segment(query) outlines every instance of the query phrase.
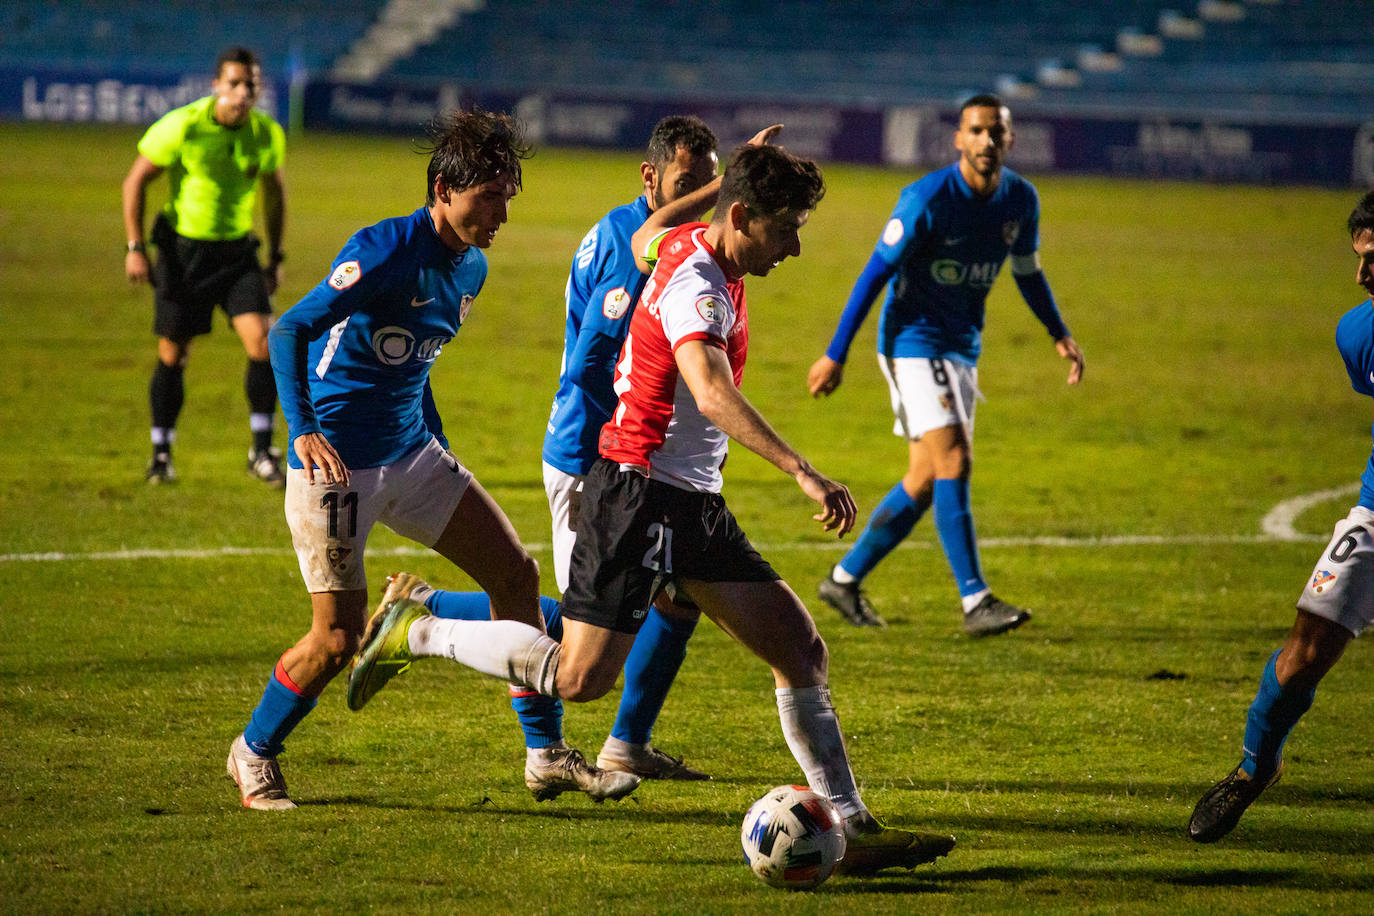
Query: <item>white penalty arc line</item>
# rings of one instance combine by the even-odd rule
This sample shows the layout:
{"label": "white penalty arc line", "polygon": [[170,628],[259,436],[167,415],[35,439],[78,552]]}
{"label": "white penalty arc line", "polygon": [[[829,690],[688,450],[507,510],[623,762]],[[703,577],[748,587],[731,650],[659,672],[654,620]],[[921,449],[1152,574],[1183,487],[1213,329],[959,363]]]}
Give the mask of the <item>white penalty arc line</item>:
{"label": "white penalty arc line", "polygon": [[[1357,493],[1361,486],[1357,483],[1303,495],[1278,503],[1261,521],[1262,533],[1253,535],[1135,535],[1071,537],[1067,536],[1039,536],[981,539],[980,546],[993,548],[1014,547],[1086,548],[1100,547],[1229,544],[1255,544],[1279,542],[1322,542],[1327,536],[1300,533],[1294,527],[1295,520],[1310,507]],[[131,560],[202,559],[293,555],[294,551],[273,547],[221,547],[217,548],[142,549],[81,552],[51,552],[0,554],[0,562],[127,561]],[[848,550],[847,542],[794,542],[757,545],[760,550],[769,552]],[[431,554],[429,548],[400,546],[368,550],[371,556],[417,557]],[[907,540],[897,549],[933,549],[934,543]],[[549,543],[529,542],[526,549],[537,551],[551,549]]]}

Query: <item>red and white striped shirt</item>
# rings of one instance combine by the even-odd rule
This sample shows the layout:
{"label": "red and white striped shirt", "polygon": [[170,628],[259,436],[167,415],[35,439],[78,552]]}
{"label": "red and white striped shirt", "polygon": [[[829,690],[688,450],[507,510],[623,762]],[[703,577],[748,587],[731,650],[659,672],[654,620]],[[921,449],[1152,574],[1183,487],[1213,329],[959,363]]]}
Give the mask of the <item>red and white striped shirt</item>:
{"label": "red and white striped shirt", "polygon": [[720,469],[727,451],[728,437],[700,412],[686,383],[680,377],[674,355],[676,348],[687,341],[701,340],[725,350],[737,388],[741,382],[748,346],[748,322],[743,278],[729,279],[714,250],[703,239],[706,223],[690,223],[669,231],[659,239],[657,264],[642,293],[616,367],[614,389],[620,399],[614,413],[600,431],[600,454],[609,460],[646,470],[650,477],[690,491],[719,492],[723,484]]}

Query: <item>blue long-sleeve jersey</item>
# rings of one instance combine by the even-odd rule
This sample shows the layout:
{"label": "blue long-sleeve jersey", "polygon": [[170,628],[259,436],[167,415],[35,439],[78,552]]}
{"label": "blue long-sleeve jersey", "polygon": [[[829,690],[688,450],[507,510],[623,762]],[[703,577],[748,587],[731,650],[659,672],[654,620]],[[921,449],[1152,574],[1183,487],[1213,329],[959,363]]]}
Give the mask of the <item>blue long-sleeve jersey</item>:
{"label": "blue long-sleeve jersey", "polygon": [[[1032,184],[1011,170],[1003,168],[998,186],[988,197],[979,196],[965,181],[956,162],[904,188],[826,353],[841,363],[880,286],[890,281],[888,295],[880,317],[878,352],[889,357],[953,358],[974,365],[980,355],[986,298],[1007,257],[1033,258],[1039,247],[1039,198]],[[1035,313],[1055,340],[1069,335],[1038,269],[1020,287]]]}
{"label": "blue long-sleeve jersey", "polygon": [[[1363,395],[1374,397],[1374,300],[1368,300],[1349,311],[1339,321],[1336,333],[1336,341],[1354,390]],[[1361,489],[1359,505],[1374,510],[1374,450],[1370,459],[1361,477]]]}
{"label": "blue long-sleeve jersey", "polygon": [[651,210],[643,195],[631,203],[612,209],[587,233],[574,256],[565,290],[566,310],[565,342],[559,384],[550,413],[543,449],[543,461],[565,473],[584,476],[598,457],[598,435],[614,409],[618,398],[612,390],[615,363],[629,328],[630,316],[648,277],[638,270],[630,242],[631,236],[647,219]]}
{"label": "blue long-sleeve jersey", "polygon": [[[424,444],[432,434],[448,447],[429,386],[429,372],[442,347],[457,333],[488,275],[485,255],[474,247],[457,254],[440,240],[426,207],[407,216],[386,220],[353,234],[335,259],[331,274],[281,317],[268,337],[271,361],[291,442],[305,433],[322,432],[348,467],[355,469],[385,466]],[[290,467],[303,467],[293,447],[288,452]]]}

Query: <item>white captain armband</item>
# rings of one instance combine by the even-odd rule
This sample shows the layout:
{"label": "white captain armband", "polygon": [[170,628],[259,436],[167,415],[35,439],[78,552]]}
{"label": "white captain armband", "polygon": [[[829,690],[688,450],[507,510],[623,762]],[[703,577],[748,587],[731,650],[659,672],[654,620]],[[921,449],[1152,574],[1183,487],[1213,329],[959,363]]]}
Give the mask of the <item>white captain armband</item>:
{"label": "white captain armband", "polygon": [[1035,273],[1041,270],[1041,267],[1038,250],[1028,255],[1013,255],[1011,259],[1012,271],[1014,275],[1022,276]]}

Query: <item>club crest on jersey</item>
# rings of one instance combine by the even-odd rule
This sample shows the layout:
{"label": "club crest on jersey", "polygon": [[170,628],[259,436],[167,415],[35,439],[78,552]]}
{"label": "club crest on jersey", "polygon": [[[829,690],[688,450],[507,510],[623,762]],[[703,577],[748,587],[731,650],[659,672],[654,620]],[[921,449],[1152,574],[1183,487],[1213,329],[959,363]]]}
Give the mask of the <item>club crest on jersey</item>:
{"label": "club crest on jersey", "polygon": [[338,571],[347,564],[348,559],[353,552],[352,548],[336,546],[330,546],[326,552],[326,557],[332,569]]}
{"label": "club crest on jersey", "polygon": [[1323,594],[1338,578],[1337,574],[1327,570],[1319,569],[1314,575],[1311,584],[1312,591],[1316,594]]}
{"label": "club crest on jersey", "polygon": [[460,324],[466,321],[468,315],[474,302],[474,295],[466,294],[460,299],[459,316],[459,320]]}
{"label": "club crest on jersey", "polygon": [[904,232],[904,228],[900,219],[893,217],[885,226],[882,236],[883,243],[890,246],[896,245],[903,238]]}
{"label": "club crest on jersey", "polygon": [[709,295],[696,299],[696,309],[703,319],[709,322],[717,322],[721,320],[724,304],[718,299]]}
{"label": "club crest on jersey", "polygon": [[354,260],[339,265],[329,277],[329,285],[337,290],[343,290],[355,284],[363,275],[358,261]]}
{"label": "club crest on jersey", "polygon": [[603,300],[603,315],[607,318],[613,320],[617,319],[627,312],[630,305],[631,300],[627,290],[622,287],[607,292]]}
{"label": "club crest on jersey", "polygon": [[1004,223],[1002,227],[1002,235],[1005,243],[1009,246],[1013,244],[1019,236],[1021,228],[1019,220],[1012,220]]}

